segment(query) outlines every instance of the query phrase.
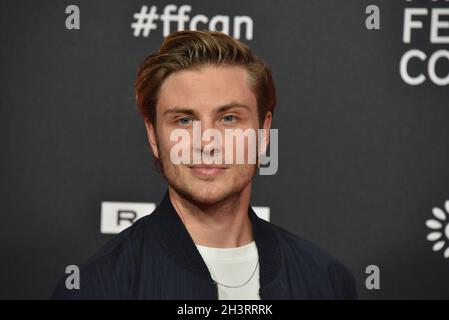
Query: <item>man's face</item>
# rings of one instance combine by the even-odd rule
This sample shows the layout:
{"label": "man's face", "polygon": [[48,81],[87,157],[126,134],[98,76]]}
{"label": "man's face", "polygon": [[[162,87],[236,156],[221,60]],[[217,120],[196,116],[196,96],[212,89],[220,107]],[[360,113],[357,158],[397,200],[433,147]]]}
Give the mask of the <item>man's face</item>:
{"label": "man's face", "polygon": [[[147,121],[148,134],[153,153],[159,159],[164,174],[170,186],[178,193],[198,204],[213,204],[239,193],[249,185],[256,169],[256,165],[248,163],[248,139],[245,139],[245,164],[235,164],[236,145],[233,146],[234,162],[230,164],[225,162],[225,154],[230,148],[225,142],[225,129],[253,129],[256,134],[259,127],[256,97],[249,85],[248,73],[243,67],[231,66],[206,66],[199,69],[176,72],[170,75],[163,83],[160,89],[156,112],[156,129]],[[180,142],[169,140],[174,129],[186,129],[189,133],[188,147],[190,151],[190,164],[174,164],[170,158],[170,153],[175,144]],[[221,132],[223,138],[218,146],[212,147],[211,140],[206,141],[196,140],[198,144],[193,143],[194,138],[193,129],[194,120],[201,124],[201,134],[208,129],[215,129]],[[193,155],[202,153],[206,147],[212,156],[217,153],[223,156],[222,164],[214,164],[206,168],[203,160],[198,164],[193,164]],[[271,122],[271,112],[265,119],[263,127],[268,129]]]}

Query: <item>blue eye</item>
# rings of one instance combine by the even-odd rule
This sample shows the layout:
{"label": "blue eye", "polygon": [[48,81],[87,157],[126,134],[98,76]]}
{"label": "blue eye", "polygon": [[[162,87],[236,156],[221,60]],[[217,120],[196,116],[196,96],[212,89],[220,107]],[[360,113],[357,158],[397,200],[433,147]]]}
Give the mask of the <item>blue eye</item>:
{"label": "blue eye", "polygon": [[184,118],[179,119],[178,122],[179,123],[183,125],[185,125],[190,124],[192,120],[189,118],[184,117]]}
{"label": "blue eye", "polygon": [[233,115],[227,115],[222,118],[224,122],[231,122],[236,120],[236,117]]}

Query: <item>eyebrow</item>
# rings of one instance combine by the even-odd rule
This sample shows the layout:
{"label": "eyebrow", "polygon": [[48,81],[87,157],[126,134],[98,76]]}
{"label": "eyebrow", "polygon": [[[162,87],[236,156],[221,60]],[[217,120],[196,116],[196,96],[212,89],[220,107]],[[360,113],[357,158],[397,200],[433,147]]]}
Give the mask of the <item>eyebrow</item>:
{"label": "eyebrow", "polygon": [[[250,109],[247,105],[235,102],[232,102],[227,104],[217,107],[212,110],[212,112],[218,113],[222,113],[234,108],[244,108],[248,110],[250,110]],[[197,111],[188,107],[173,107],[163,112],[163,115],[174,113],[181,113],[185,114],[192,115],[192,116],[197,114]]]}

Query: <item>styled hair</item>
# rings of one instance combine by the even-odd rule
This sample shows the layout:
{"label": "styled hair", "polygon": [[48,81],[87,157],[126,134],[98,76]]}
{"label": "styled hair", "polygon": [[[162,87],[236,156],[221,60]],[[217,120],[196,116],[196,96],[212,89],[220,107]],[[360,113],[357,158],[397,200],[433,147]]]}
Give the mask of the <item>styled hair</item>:
{"label": "styled hair", "polygon": [[276,102],[276,94],[271,71],[264,61],[253,54],[248,46],[221,32],[213,31],[177,31],[166,37],[158,50],[150,55],[139,65],[135,85],[136,100],[139,112],[146,122],[156,125],[156,108],[159,92],[163,82],[172,73],[183,70],[194,70],[208,65],[229,66],[240,66],[246,69],[249,76],[250,86],[256,97],[257,101],[259,123],[261,127],[267,112],[273,112]]}

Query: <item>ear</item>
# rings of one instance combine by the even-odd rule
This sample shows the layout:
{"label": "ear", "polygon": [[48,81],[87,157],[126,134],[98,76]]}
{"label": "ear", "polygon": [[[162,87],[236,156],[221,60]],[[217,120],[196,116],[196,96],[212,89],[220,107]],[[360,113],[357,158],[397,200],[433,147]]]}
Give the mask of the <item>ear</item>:
{"label": "ear", "polygon": [[150,145],[154,156],[159,159],[159,154],[158,150],[156,134],[155,129],[153,125],[148,118],[145,121],[145,125],[147,130],[147,134]]}
{"label": "ear", "polygon": [[263,135],[259,145],[259,156],[266,153],[267,147],[269,143],[270,134],[269,136],[271,126],[272,118],[272,114],[271,112],[267,112],[264,119],[263,128],[262,126],[263,131]]}

